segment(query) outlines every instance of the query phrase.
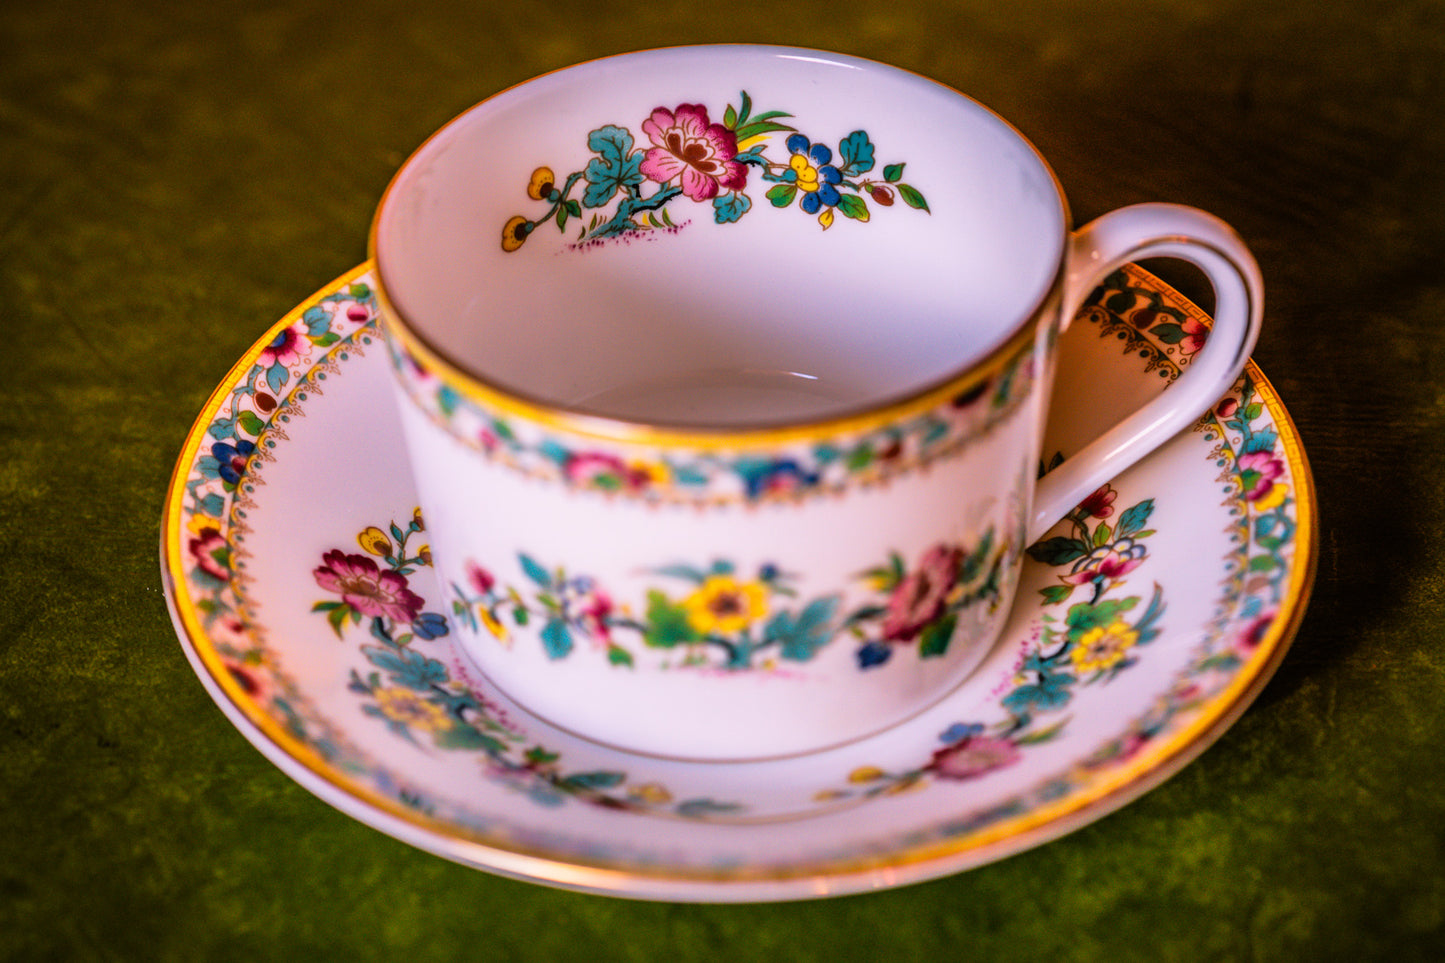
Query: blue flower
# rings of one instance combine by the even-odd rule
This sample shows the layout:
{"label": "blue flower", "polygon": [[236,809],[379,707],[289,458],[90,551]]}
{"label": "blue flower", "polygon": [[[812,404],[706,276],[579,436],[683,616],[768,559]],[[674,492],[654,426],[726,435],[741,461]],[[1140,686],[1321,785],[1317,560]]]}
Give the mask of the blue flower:
{"label": "blue flower", "polygon": [[216,442],[211,449],[211,453],[217,462],[217,472],[222,480],[232,485],[236,484],[244,473],[247,462],[256,449],[253,442],[238,439],[234,445],[223,442]]}
{"label": "blue flower", "polygon": [[787,139],[786,146],[790,153],[790,178],[803,193],[800,205],[806,213],[816,214],[824,207],[835,207],[842,199],[836,186],[842,181],[842,174],[832,163],[833,156],[830,148],[822,144],[812,144],[807,136],[802,134],[794,134]]}
{"label": "blue flower", "polygon": [[412,630],[418,637],[428,640],[443,636],[450,632],[445,618],[439,614],[428,612],[422,612],[412,623]]}

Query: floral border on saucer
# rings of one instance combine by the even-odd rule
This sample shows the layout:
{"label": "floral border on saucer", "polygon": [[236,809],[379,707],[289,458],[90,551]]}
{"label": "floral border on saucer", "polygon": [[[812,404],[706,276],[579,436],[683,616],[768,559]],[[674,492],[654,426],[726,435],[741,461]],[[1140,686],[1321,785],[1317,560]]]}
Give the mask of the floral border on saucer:
{"label": "floral border on saucer", "polygon": [[[198,655],[240,708],[293,755],[312,752],[343,786],[353,782],[447,835],[463,828],[486,835],[490,821],[398,780],[346,740],[343,732],[309,704],[245,611],[247,512],[285,428],[353,355],[362,355],[375,341],[375,301],[362,269],[291,314],[231,375],[192,434],[171,492],[165,533],[168,572],[186,588],[176,602]],[[1008,820],[1021,831],[1047,823],[1060,805],[1073,812],[1115,789],[1140,782],[1172,755],[1189,755],[1189,732],[1199,733],[1266,678],[1288,640],[1308,592],[1311,558],[1298,559],[1313,511],[1307,465],[1273,391],[1251,367],[1234,391],[1195,426],[1211,449],[1230,520],[1231,551],[1215,619],[1186,668],[1151,708],[1075,764],[1000,803],[951,818],[910,839],[909,846],[966,850],[980,829]],[[1033,560],[1056,568],[1057,584],[1042,589],[1045,628],[1020,660],[1014,686],[999,702],[1004,718],[958,720],[911,766],[860,766],[816,794],[817,803],[855,802],[985,775],[1014,764],[1029,747],[1056,738],[1069,720],[1060,715],[1072,685],[1107,685],[1155,635],[1165,608],[1157,588],[1149,597],[1111,593],[1124,574],[1148,570],[1149,499],[1124,507],[1118,491],[1106,484],[1065,519],[1069,530],[1032,546]],[[736,800],[675,799],[665,786],[612,771],[567,771],[556,754],[526,742],[524,729],[415,647],[446,635],[446,617],[407,597],[406,568],[430,563],[425,546],[407,547],[425,523],[410,514],[364,528],[355,538],[364,554],[336,551],[317,570],[318,589],[329,590],[345,602],[315,609],[338,632],[367,621],[369,604],[391,621],[370,620],[367,657],[377,672],[351,675],[351,690],[400,738],[430,737],[460,719],[474,732],[441,747],[483,752],[488,776],[551,806],[573,796],[606,808],[728,821],[742,808]],[[1208,323],[1200,311],[1132,266],[1111,276],[1080,317],[1100,325],[1101,336],[1122,336],[1132,352],[1143,342],[1153,353],[1149,365],[1171,381],[1197,345],[1188,342],[1192,323]],[[669,879],[726,880],[751,876],[734,868],[659,868]],[[647,871],[647,860],[603,848],[588,856],[589,864]],[[359,573],[385,587],[348,601],[341,583]],[[840,865],[797,872],[843,871],[856,857],[840,856]],[[382,559],[403,581],[385,579],[374,559]],[[1137,340],[1169,324],[1160,341]],[[547,839],[527,840],[547,857]]]}

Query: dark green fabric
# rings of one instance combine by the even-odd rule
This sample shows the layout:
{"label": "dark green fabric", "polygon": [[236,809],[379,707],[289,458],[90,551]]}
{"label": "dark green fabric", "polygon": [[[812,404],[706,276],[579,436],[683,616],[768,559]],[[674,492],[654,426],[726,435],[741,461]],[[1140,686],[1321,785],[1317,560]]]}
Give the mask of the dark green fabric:
{"label": "dark green fabric", "polygon": [[[1445,605],[1445,338],[1445,7],[1435,2],[959,0],[635,5],[611,0],[291,3],[50,0],[4,4],[0,19],[0,495],[0,957],[17,960],[566,959],[628,960],[809,959],[1334,960],[1437,959],[1445,945],[1445,656],[1439,649]],[[1253,243],[1268,281],[1268,327],[1256,356],[1297,419],[1317,475],[1322,516],[1318,591],[1292,652],[1260,700],[1213,749],[1158,791],[1068,838],[974,872],[901,890],[806,904],[720,907],[649,904],[557,892],[468,870],[400,844],[322,804],[265,761],[220,715],[188,668],[165,613],[156,563],[157,515],[177,449],[200,405],[244,347],[299,299],[363,259],[370,213],[392,170],[429,131],[477,99],[543,70],[644,45],[724,40],[787,42],[847,51],[911,67],[972,93],[1017,123],[1051,158],[1081,221],[1121,204],[1162,198],[1221,214]]]}

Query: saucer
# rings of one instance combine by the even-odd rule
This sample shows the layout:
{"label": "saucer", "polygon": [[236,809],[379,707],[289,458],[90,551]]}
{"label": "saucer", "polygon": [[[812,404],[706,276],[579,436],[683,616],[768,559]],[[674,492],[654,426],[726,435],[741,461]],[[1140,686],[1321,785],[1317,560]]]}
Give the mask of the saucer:
{"label": "saucer", "polygon": [[[810,898],[900,885],[962,871],[1051,840],[1116,810],[1181,769],[1222,733],[1261,691],[1292,639],[1309,595],[1316,550],[1314,491],[1299,438],[1276,394],[1254,364],[1206,417],[1087,500],[1031,548],[1008,629],[971,679],[942,702],[887,733],[792,760],[710,764],[634,756],[549,727],[496,691],[451,641],[452,612],[442,601],[399,432],[368,265],[361,265],[290,312],[242,357],[208,401],[186,440],[167,495],[160,554],[168,604],[183,648],[206,689],[239,731],[287,775],[344,813],[421,849],[494,873],[561,887],[638,898],[723,902]],[[1107,278],[1062,340],[1058,388],[1041,470],[1049,469],[1179,375],[1207,336],[1208,317],[1151,275],[1131,266]]]}

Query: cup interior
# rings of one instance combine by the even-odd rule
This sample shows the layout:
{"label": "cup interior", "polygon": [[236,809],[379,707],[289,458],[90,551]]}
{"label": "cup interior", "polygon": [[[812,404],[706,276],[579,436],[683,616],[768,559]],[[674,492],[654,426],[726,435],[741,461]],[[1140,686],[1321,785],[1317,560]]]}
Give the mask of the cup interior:
{"label": "cup interior", "polygon": [[952,89],[895,68],[830,54],[784,48],[724,46],[656,50],[587,63],[522,84],[477,105],[434,135],[400,170],[379,207],[371,241],[378,277],[400,323],[431,351],[485,387],[548,408],[658,425],[729,429],[840,418],[899,400],[963,374],[1037,314],[1059,276],[1068,216],[1054,177],[1035,149],[997,115]]}

